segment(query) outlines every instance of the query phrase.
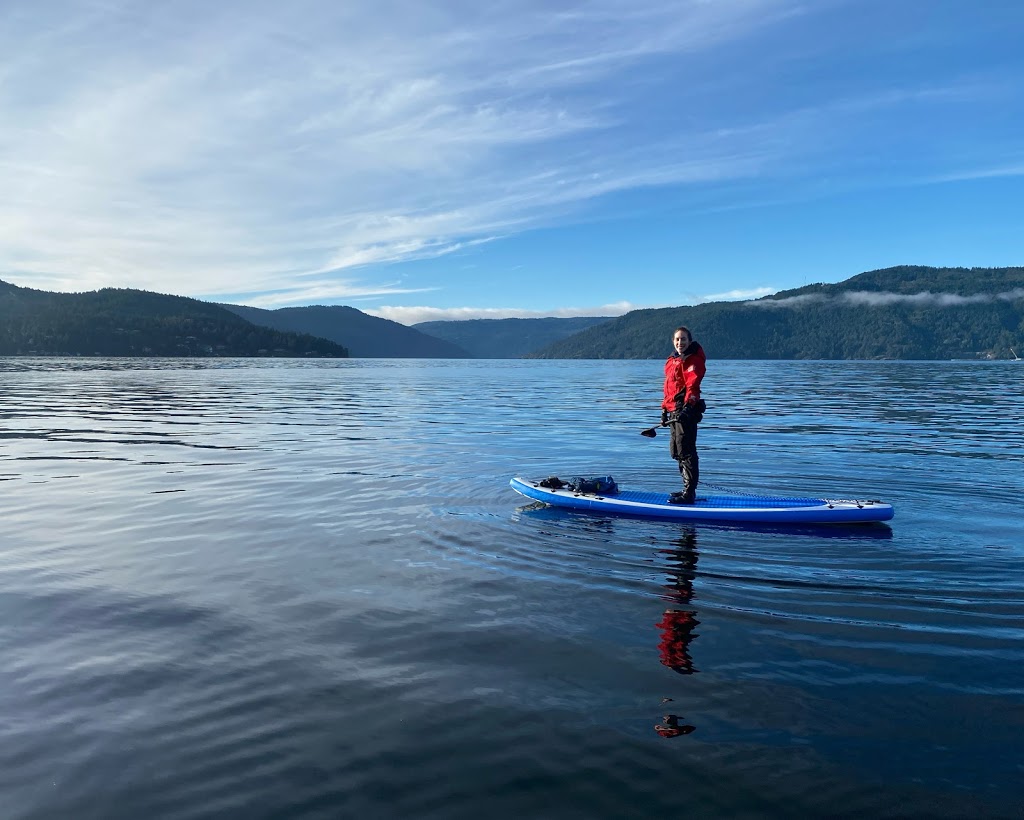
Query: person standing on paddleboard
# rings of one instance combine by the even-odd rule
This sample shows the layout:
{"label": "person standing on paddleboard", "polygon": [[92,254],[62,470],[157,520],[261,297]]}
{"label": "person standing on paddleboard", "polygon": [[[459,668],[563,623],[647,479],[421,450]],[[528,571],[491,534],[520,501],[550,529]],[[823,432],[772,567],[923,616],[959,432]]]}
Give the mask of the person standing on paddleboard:
{"label": "person standing on paddleboard", "polygon": [[678,504],[693,504],[699,479],[699,459],[696,445],[698,424],[702,419],[706,406],[700,395],[700,385],[706,370],[706,356],[700,344],[693,340],[689,329],[683,325],[673,332],[673,346],[676,352],[666,360],[664,371],[665,375],[662,408],[662,425],[670,425],[670,454],[677,462],[684,485],[683,491],[672,493],[668,501]]}

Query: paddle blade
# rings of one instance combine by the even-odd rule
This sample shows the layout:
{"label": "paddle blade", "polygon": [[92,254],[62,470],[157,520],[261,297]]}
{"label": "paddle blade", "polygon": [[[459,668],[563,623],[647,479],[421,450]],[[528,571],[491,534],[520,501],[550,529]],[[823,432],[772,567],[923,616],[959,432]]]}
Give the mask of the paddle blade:
{"label": "paddle blade", "polygon": [[656,428],[650,428],[648,429],[642,430],[640,434],[645,437],[652,438],[656,437],[657,433],[656,432]]}

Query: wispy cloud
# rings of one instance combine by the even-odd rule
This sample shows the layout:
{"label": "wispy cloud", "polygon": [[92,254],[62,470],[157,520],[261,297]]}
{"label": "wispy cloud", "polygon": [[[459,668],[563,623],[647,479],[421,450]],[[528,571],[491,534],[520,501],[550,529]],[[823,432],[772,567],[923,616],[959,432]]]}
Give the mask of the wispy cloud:
{"label": "wispy cloud", "polygon": [[513,308],[488,308],[474,307],[440,308],[424,306],[383,306],[364,310],[368,313],[408,325],[429,321],[455,321],[479,319],[525,318],[617,317],[635,310],[674,307],[680,304],[697,304],[709,302],[745,300],[774,293],[775,288],[759,287],[747,290],[736,290],[723,293],[689,297],[676,302],[637,304],[624,301],[592,307],[574,307],[546,310],[532,310]]}
{"label": "wispy cloud", "polygon": [[843,301],[853,305],[876,306],[895,304],[908,304],[935,307],[946,307],[990,303],[998,301],[1011,301],[1024,299],[1024,289],[1020,288],[996,294],[978,294],[966,296],[949,293],[922,292],[911,294],[903,294],[883,292],[853,291],[841,294],[839,298]]}
{"label": "wispy cloud", "polygon": [[933,177],[929,181],[939,183],[1024,176],[1024,160],[1018,164],[975,167]]}
{"label": "wispy cloud", "polygon": [[806,294],[778,299],[760,299],[744,303],[757,309],[776,309],[797,308],[828,303],[834,303],[851,306],[874,307],[901,304],[928,307],[952,307],[965,305],[1024,300],[1024,287],[996,294],[977,294],[967,296],[949,293],[934,293],[926,291],[910,294],[888,292],[854,291],[843,292],[834,295],[820,294]]}
{"label": "wispy cloud", "polygon": [[742,303],[745,305],[754,308],[768,310],[798,308],[810,305],[819,304],[826,301],[827,297],[822,294],[805,294],[792,297],[787,297],[780,299],[758,299]]}
{"label": "wispy cloud", "polygon": [[444,309],[425,306],[384,306],[364,311],[370,314],[408,325],[429,321],[456,321],[480,319],[533,318],[616,317],[642,307],[626,302],[594,307],[565,308],[551,311],[526,310],[513,308],[474,308],[468,307]]}
{"label": "wispy cloud", "polygon": [[0,272],[25,284],[71,290],[122,285],[201,295],[281,290],[282,281],[296,281],[295,297],[304,298],[300,277],[453,253],[476,241],[546,223],[582,201],[641,186],[738,178],[757,173],[766,157],[746,144],[697,130],[641,136],[630,123],[629,90],[615,78],[667,53],[697,52],[746,36],[786,12],[796,0],[596,2],[570,4],[555,12],[544,2],[480,7],[305,0],[287,9],[268,0],[212,4],[150,4],[129,0],[58,0],[17,10],[0,35],[0,52],[6,54],[0,91],[0,165],[5,190],[0,205]]}
{"label": "wispy cloud", "polygon": [[777,288],[771,287],[757,287],[750,289],[736,289],[721,293],[707,295],[701,298],[701,302],[730,301],[738,301],[754,299],[769,295],[776,292]]}
{"label": "wispy cloud", "polygon": [[403,287],[400,283],[362,284],[353,280],[305,281],[301,286],[274,292],[265,292],[255,295],[241,294],[234,297],[225,297],[225,301],[257,307],[272,308],[295,305],[334,304],[340,301],[350,302],[375,297],[428,292],[434,288],[425,288]]}
{"label": "wispy cloud", "polygon": [[[612,194],[659,186],[725,186],[796,173],[815,179],[868,113],[970,100],[983,90],[984,81],[793,96],[767,105],[752,94],[750,70],[717,57],[719,49],[757,53],[756,38],[840,3],[807,4],[801,0],[588,0],[478,4],[307,0],[150,3],[140,0],[50,0],[5,11],[0,43],[0,275],[20,284],[64,290],[127,286],[205,297],[246,294],[251,305],[415,292],[438,287],[436,281],[395,284],[387,264],[448,256],[518,232],[575,218],[581,207]],[[993,159],[993,173],[1009,174],[1019,167]],[[882,116],[885,139],[899,129]],[[708,200],[708,210],[733,203]]]}

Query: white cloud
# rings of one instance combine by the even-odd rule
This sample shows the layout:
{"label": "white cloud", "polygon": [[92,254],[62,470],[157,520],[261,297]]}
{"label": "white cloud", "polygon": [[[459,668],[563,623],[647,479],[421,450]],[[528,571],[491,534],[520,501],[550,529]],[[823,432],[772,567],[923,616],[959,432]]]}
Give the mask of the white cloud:
{"label": "white cloud", "polygon": [[533,310],[514,308],[484,308],[474,307],[442,308],[423,306],[383,306],[376,308],[363,308],[364,312],[408,325],[429,321],[457,321],[478,319],[531,318],[555,317],[560,318],[604,316],[617,317],[635,310],[675,307],[685,303],[694,304],[717,301],[743,300],[772,293],[775,289],[761,287],[748,290],[736,290],[725,293],[692,297],[687,300],[668,303],[648,304],[636,304],[624,301],[592,307],[574,307]]}
{"label": "white cloud", "polygon": [[978,167],[940,175],[929,180],[936,183],[940,183],[1011,177],[1024,176],[1024,163],[1019,164]]}
{"label": "white cloud", "polygon": [[780,299],[758,299],[753,301],[745,302],[747,306],[763,309],[797,308],[812,304],[823,302],[826,297],[821,294],[805,294],[792,297],[787,297]]}
{"label": "white cloud", "polygon": [[819,294],[807,294],[779,299],[763,299],[747,302],[748,306],[766,309],[797,308],[827,302],[835,302],[855,306],[875,307],[897,304],[915,305],[925,307],[947,307],[974,304],[992,303],[996,301],[1014,301],[1024,299],[1024,287],[996,294],[978,294],[967,296],[949,293],[934,293],[926,291],[910,294],[887,292],[861,291],[847,291],[833,295]]}
{"label": "white cloud", "polygon": [[349,280],[305,281],[301,286],[281,291],[262,293],[256,296],[229,300],[233,303],[271,309],[285,306],[323,304],[334,304],[342,300],[353,300],[392,295],[428,292],[433,288],[419,288],[403,287],[396,283],[388,283],[377,285],[368,285]]}
{"label": "white cloud", "polygon": [[[457,7],[453,4],[333,3],[322,0],[152,4],[127,0],[53,0],[11,13],[0,36],[0,175],[0,272],[21,284],[75,291],[113,285],[206,296],[281,291],[283,283],[304,294],[302,278],[396,261],[440,256],[494,236],[540,225],[587,199],[640,186],[733,179],[759,173],[765,152],[715,132],[638,133],[628,119],[629,87],[619,87],[611,76],[668,53],[696,52],[737,39],[776,19],[793,0],[732,0],[718,3],[602,0],[560,7],[555,13],[543,2]],[[571,140],[586,134],[586,147]]]}
{"label": "white cloud", "polygon": [[754,299],[769,295],[776,292],[777,288],[769,287],[757,287],[749,289],[736,289],[721,293],[703,296],[700,301],[705,302],[726,301],[747,300]]}
{"label": "white cloud", "polygon": [[603,316],[616,317],[642,307],[626,302],[620,302],[596,307],[564,308],[544,311],[509,308],[439,308],[423,306],[384,306],[372,309],[364,309],[366,313],[408,325],[429,321],[456,321],[480,319],[533,318],[557,317],[562,318]]}
{"label": "white cloud", "polygon": [[[815,178],[870,112],[974,99],[985,89],[981,82],[879,91],[869,84],[824,103],[801,93],[773,105],[747,99],[751,79],[741,63],[726,66],[715,49],[760,53],[750,38],[813,9],[802,0],[586,0],[487,3],[299,0],[286,4],[264,0],[154,3],[143,0],[49,0],[5,9],[0,38],[0,276],[20,284],[68,291],[120,285],[213,298],[239,294],[268,304],[422,291],[439,283],[395,284],[388,263],[443,257],[502,236],[570,219],[584,203],[619,192],[665,185],[713,186],[802,172]],[[1019,167],[993,157],[992,176],[1019,173]],[[709,210],[733,206],[734,199],[706,201]],[[885,119],[886,140],[900,129]]]}
{"label": "white cloud", "polygon": [[851,291],[840,294],[842,301],[854,305],[877,306],[893,304],[909,304],[930,307],[945,307],[989,303],[999,300],[1010,301],[1024,299],[1024,288],[995,294],[978,294],[967,296],[948,293],[934,293],[926,291],[912,294],[901,294],[885,292]]}

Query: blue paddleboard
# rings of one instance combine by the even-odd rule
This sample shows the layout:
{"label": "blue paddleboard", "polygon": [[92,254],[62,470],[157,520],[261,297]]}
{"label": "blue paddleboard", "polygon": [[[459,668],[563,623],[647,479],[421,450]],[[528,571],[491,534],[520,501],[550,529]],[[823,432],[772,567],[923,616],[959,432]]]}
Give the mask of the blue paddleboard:
{"label": "blue paddleboard", "polygon": [[541,486],[540,481],[515,477],[509,482],[512,488],[526,497],[551,505],[591,513],[630,515],[688,521],[723,521],[769,523],[850,523],[887,521],[894,517],[893,506],[882,501],[746,495],[698,495],[694,505],[669,504],[667,493],[621,490],[612,495],[576,492],[569,487],[554,489]]}

